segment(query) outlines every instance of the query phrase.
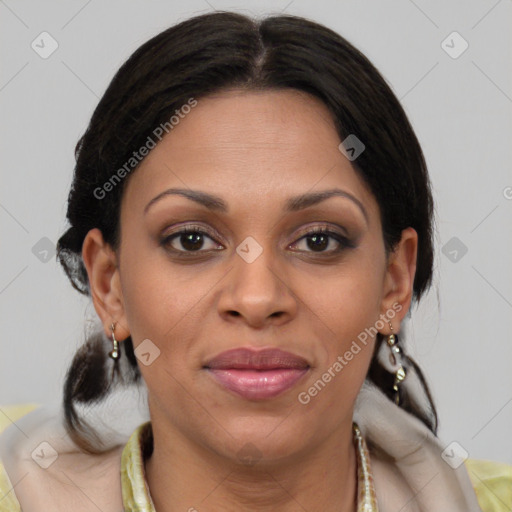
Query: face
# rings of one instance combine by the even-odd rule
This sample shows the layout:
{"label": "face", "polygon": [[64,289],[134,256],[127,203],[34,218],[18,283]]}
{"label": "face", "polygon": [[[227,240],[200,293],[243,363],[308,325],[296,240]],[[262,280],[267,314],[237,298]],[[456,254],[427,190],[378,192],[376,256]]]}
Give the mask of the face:
{"label": "face", "polygon": [[[266,458],[293,457],[313,448],[339,429],[351,427],[354,401],[367,372],[375,342],[375,330],[389,333],[389,325],[382,315],[391,310],[395,333],[408,307],[416,254],[390,261],[386,258],[378,203],[339,148],[340,141],[329,112],[321,102],[299,91],[244,92],[233,90],[202,99],[145,158],[126,184],[121,207],[121,243],[108,284],[98,288],[104,304],[96,309],[109,326],[114,317],[120,327],[118,340],[130,334],[137,354],[145,354],[138,363],[149,392],[151,419],[176,438],[200,445],[226,457],[236,458],[248,441]],[[84,256],[91,279],[95,280],[94,259],[86,254],[88,245],[84,243]],[[271,352],[255,355],[260,349],[276,349],[289,354]],[[240,348],[249,350],[220,356],[224,352]]]}

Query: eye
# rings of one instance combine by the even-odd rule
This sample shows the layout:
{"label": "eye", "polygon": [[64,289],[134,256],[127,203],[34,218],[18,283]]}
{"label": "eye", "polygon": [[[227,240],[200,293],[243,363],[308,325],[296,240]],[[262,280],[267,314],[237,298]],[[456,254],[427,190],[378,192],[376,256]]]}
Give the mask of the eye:
{"label": "eye", "polygon": [[298,249],[305,252],[334,254],[342,251],[347,247],[355,247],[343,234],[331,230],[325,227],[317,227],[307,231],[305,235],[301,237],[298,241],[291,245],[292,248],[298,245],[302,242],[306,249]]}
{"label": "eye", "polygon": [[[190,255],[199,254],[210,251],[223,249],[223,246],[216,242],[217,235],[213,233],[201,226],[193,225],[187,225],[181,229],[163,238],[160,244],[172,252],[184,255]],[[291,248],[297,249],[302,252],[310,252],[320,254],[336,254],[348,247],[354,247],[354,244],[349,241],[345,236],[324,226],[321,226],[310,229],[297,241],[290,245]],[[298,247],[303,243],[303,248]]]}
{"label": "eye", "polygon": [[[190,225],[163,238],[160,245],[164,246],[174,252],[185,253],[197,253],[212,250],[217,250],[223,248],[221,245],[216,242],[213,238],[215,235],[206,231],[205,228],[198,226]],[[206,239],[210,241],[209,248]]]}

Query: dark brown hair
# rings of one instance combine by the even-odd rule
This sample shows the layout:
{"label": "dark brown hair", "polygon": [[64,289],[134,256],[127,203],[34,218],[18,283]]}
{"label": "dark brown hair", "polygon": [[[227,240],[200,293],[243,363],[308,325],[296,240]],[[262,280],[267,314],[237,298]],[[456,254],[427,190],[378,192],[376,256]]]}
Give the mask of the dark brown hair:
{"label": "dark brown hair", "polygon": [[[158,126],[167,122],[173,113],[192,98],[199,99],[211,93],[235,87],[256,90],[291,88],[309,93],[322,101],[330,110],[341,140],[354,133],[365,145],[365,151],[351,164],[376,198],[380,209],[384,242],[388,255],[400,240],[402,229],[413,227],[418,234],[417,268],[413,288],[413,298],[416,303],[431,284],[433,261],[433,205],[427,168],[419,143],[402,107],[384,79],[367,58],[339,34],[317,23],[296,16],[273,16],[258,20],[231,12],[218,12],[191,18],[160,33],[139,47],[118,70],[96,108],[85,132],[75,149],[76,162],[73,181],[68,200],[67,218],[70,225],[57,243],[58,258],[73,286],[82,294],[90,295],[88,279],[81,255],[82,244],[89,230],[99,227],[105,240],[115,250],[119,247],[121,198],[128,176],[109,191],[107,199],[98,198],[94,192],[111,178],[147,140]],[[89,339],[78,351],[66,375],[64,390],[64,404],[68,431],[77,444],[87,451],[95,452],[99,449],[86,439],[92,434],[77,413],[74,404],[98,402],[116,386],[139,382],[141,378],[130,337],[121,344],[122,356],[129,366],[129,371],[121,372],[118,364],[108,358],[108,339],[97,335]],[[402,407],[422,421],[436,434],[437,415],[428,387],[418,366],[407,355],[405,361],[410,371],[414,370],[422,383],[428,406],[422,405],[403,387],[401,393]],[[374,356],[367,377],[391,398],[393,376],[383,369]],[[384,338],[378,333],[376,350]]]}

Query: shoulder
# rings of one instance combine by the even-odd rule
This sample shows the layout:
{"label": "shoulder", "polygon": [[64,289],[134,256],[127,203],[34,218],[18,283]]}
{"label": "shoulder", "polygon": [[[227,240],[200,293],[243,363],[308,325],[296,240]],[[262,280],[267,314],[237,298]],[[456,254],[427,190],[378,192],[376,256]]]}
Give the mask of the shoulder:
{"label": "shoulder", "polygon": [[476,494],[480,506],[483,512],[503,512],[512,510],[512,465],[492,461],[472,459],[467,459],[464,463]]}
{"label": "shoulder", "polygon": [[[0,459],[0,510],[3,512],[20,512],[21,509],[18,501],[15,495],[12,483],[11,483],[3,464]],[[38,407],[38,404],[16,404],[18,405],[0,406],[0,434],[15,421]]]}
{"label": "shoulder", "polygon": [[40,404],[32,403],[23,403],[25,404],[5,405],[0,405],[0,434],[9,426],[18,419],[27,414],[36,408],[40,406]]}

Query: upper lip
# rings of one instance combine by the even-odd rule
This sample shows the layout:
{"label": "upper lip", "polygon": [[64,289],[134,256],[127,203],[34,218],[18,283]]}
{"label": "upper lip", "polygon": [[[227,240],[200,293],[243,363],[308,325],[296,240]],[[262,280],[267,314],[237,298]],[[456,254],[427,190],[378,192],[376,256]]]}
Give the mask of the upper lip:
{"label": "upper lip", "polygon": [[257,370],[284,369],[305,369],[310,366],[305,359],[292,353],[275,348],[256,349],[242,348],[236,348],[221,353],[206,363],[203,367],[211,369],[253,369]]}

